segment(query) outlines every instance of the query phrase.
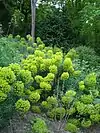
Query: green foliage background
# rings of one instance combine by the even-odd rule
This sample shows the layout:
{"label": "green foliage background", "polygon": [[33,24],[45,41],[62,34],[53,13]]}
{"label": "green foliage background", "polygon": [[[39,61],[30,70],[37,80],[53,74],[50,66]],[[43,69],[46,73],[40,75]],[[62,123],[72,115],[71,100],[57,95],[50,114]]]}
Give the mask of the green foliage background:
{"label": "green foliage background", "polygon": [[[42,40],[48,45],[56,45],[61,47],[65,47],[68,51],[68,49],[73,47],[74,46],[85,45],[94,48],[98,55],[99,53],[100,55],[100,4],[99,0],[94,1],[92,0],[82,0],[84,1],[78,0],[73,1],[69,0],[68,1],[64,0],[40,0],[37,5],[36,20],[36,37],[40,36]],[[4,32],[4,34],[12,33],[15,35],[19,34],[22,36],[26,36],[26,34],[30,33],[31,29],[31,10],[30,1],[24,0],[25,1],[20,0],[16,1],[11,0],[5,1],[1,0],[0,3],[1,6],[0,11],[1,12],[0,17],[0,21],[2,25]],[[3,19],[5,16],[5,20]]]}

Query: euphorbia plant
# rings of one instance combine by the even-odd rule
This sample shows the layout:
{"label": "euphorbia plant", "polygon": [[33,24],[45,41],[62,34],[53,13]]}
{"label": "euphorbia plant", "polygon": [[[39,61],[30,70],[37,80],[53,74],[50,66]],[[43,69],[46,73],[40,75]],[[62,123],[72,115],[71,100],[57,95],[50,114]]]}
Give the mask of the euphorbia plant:
{"label": "euphorbia plant", "polygon": [[[1,101],[6,100],[7,95],[11,92],[15,95],[16,99],[20,99],[16,102],[15,106],[17,110],[21,113],[22,112],[23,114],[27,113],[31,108],[33,112],[38,113],[43,112],[50,118],[56,120],[60,120],[65,119],[66,121],[70,120],[68,124],[69,125],[66,125],[65,129],[71,131],[72,131],[73,128],[73,132],[77,131],[79,126],[86,127],[86,124],[88,127],[96,122],[100,122],[100,104],[94,103],[95,98],[99,97],[99,90],[97,90],[96,85],[96,74],[92,73],[88,75],[84,78],[79,81],[77,81],[75,86],[74,88],[74,83],[72,83],[73,88],[66,87],[68,80],[72,77],[76,79],[80,76],[81,72],[75,68],[75,66],[73,63],[74,58],[77,56],[75,51],[74,49],[70,50],[67,54],[62,52],[62,50],[58,48],[46,47],[45,46],[43,42],[38,38],[37,43],[34,48],[34,52],[31,56],[30,54],[26,59],[23,59],[20,65],[16,64],[12,64],[5,68],[0,68],[0,76],[2,80],[8,88],[8,91],[5,86],[1,86]],[[75,124],[76,121],[78,121],[78,125]],[[74,127],[71,129],[69,128]]]}

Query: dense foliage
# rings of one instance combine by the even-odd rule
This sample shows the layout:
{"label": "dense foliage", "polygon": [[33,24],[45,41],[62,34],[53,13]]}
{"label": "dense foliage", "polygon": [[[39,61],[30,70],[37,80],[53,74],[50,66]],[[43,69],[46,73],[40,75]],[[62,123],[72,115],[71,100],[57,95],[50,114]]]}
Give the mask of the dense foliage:
{"label": "dense foliage", "polygon": [[[75,58],[78,58],[77,53],[73,48],[67,53],[63,53],[63,51],[56,47],[45,47],[45,45],[40,38],[37,38],[37,43],[33,44],[34,48],[33,54],[29,54],[26,59],[24,57],[20,64],[15,63],[9,64],[9,66],[0,68],[0,106],[5,104],[10,95],[14,97],[14,105],[13,102],[10,109],[15,108],[17,112],[19,112],[22,117],[30,110],[34,113],[45,113],[47,117],[53,120],[60,120],[65,119],[67,123],[66,122],[65,130],[68,130],[72,132],[77,132],[80,127],[88,127],[96,123],[100,123],[100,89],[97,85],[97,80],[98,76],[94,71],[88,74],[84,73],[84,76],[81,76],[83,72],[79,71],[77,67],[76,68]],[[27,44],[30,45],[30,49],[32,49],[32,42],[31,36],[27,35]],[[45,123],[39,120],[35,123],[37,127],[39,123],[45,127],[46,133],[47,131]],[[19,41],[23,40],[17,36],[17,40],[19,38]],[[33,130],[39,130],[35,128],[33,124]]]}
{"label": "dense foliage", "polygon": [[[92,0],[73,0],[75,1],[67,0],[69,1],[63,0],[38,0],[37,2],[36,23],[36,37],[41,37],[41,38],[46,44],[47,45],[56,45],[61,47],[65,47],[68,51],[68,49],[73,47],[74,46],[79,46],[80,44],[88,46],[94,48],[98,55],[100,53],[100,7],[99,0],[95,0],[95,2]],[[0,13],[1,11],[0,18],[0,23],[2,24],[3,34],[13,33],[14,35],[19,34],[22,36],[26,36],[26,34],[30,33],[31,29],[31,1],[21,0],[15,1],[11,0],[5,1],[6,0],[1,0],[0,3]]]}

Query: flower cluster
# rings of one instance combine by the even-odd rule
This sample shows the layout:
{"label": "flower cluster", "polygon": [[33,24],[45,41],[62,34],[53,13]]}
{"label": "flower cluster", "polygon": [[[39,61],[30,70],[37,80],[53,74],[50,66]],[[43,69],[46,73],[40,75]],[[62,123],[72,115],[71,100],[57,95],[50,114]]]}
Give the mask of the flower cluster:
{"label": "flower cluster", "polygon": [[0,93],[0,103],[5,101],[7,97],[7,95],[5,93],[1,92]]}
{"label": "flower cluster", "polygon": [[17,111],[18,111],[23,114],[27,113],[29,111],[30,107],[30,102],[28,100],[24,100],[20,99],[16,102],[15,106]]}
{"label": "flower cluster", "polygon": [[23,96],[24,92],[24,83],[22,81],[18,81],[13,84],[14,94],[18,96]]}
{"label": "flower cluster", "polygon": [[94,87],[96,84],[96,74],[94,73],[90,73],[92,74],[87,75],[84,81],[86,86],[89,87]]}
{"label": "flower cluster", "polygon": [[51,86],[48,82],[43,82],[45,81],[41,82],[40,83],[40,88],[44,90],[50,91],[52,87]]}
{"label": "flower cluster", "polygon": [[21,70],[20,69],[20,73],[21,81],[22,81],[26,84],[31,83],[29,82],[33,81],[33,79],[31,75],[31,72],[27,70],[23,70],[25,69]]}
{"label": "flower cluster", "polygon": [[62,107],[56,107],[58,108],[53,108],[50,112],[49,110],[47,114],[50,118],[54,119],[55,118],[58,120],[62,119],[62,117],[63,119],[66,113],[66,110]]}
{"label": "flower cluster", "polygon": [[10,84],[12,84],[16,79],[16,77],[14,73],[11,69],[7,67],[3,67],[0,71],[0,78],[4,79],[5,80]]}
{"label": "flower cluster", "polygon": [[5,81],[7,80],[0,79],[0,92],[7,93],[9,93],[11,89],[10,84],[9,86],[8,82]]}
{"label": "flower cluster", "polygon": [[36,92],[32,92],[29,96],[29,101],[33,103],[35,103],[39,101],[40,97],[40,95]]}
{"label": "flower cluster", "polygon": [[72,60],[69,58],[65,58],[63,65],[64,71],[66,71],[72,73],[74,72],[73,63],[72,65]]}
{"label": "flower cluster", "polygon": [[21,67],[20,66],[20,65],[16,63],[14,64],[10,64],[9,67],[14,73],[16,76],[19,76]]}
{"label": "flower cluster", "polygon": [[63,80],[67,80],[69,77],[69,73],[67,72],[63,72],[61,76],[62,81]]}
{"label": "flower cluster", "polygon": [[93,96],[91,95],[84,95],[86,94],[82,95],[81,96],[80,100],[85,104],[89,104],[93,102]]}
{"label": "flower cluster", "polygon": [[42,103],[42,107],[45,109],[49,109],[49,110],[53,109],[53,108],[58,106],[58,102],[56,97],[50,96],[52,97],[49,96],[46,101],[43,101]]}
{"label": "flower cluster", "polygon": [[78,130],[77,126],[71,123],[67,123],[65,127],[66,132],[67,131],[70,131],[72,133],[77,133],[78,131]]}
{"label": "flower cluster", "polygon": [[71,90],[70,90],[66,92],[64,96],[62,96],[62,101],[64,105],[65,105],[72,102],[74,100],[76,93],[75,91]]}

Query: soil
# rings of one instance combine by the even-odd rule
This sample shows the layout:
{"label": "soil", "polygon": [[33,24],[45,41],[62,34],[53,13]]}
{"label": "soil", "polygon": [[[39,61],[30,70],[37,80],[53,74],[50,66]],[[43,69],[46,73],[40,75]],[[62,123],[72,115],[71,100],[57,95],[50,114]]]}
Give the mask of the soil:
{"label": "soil", "polygon": [[[34,114],[30,112],[30,113],[27,114],[24,118],[25,119],[22,119],[17,115],[13,117],[10,121],[10,122],[9,126],[8,126],[1,131],[0,132],[1,133],[31,133],[30,128],[31,130],[31,125],[30,121],[33,120],[31,119],[37,116],[40,117],[39,115],[34,115]],[[49,127],[50,133],[71,133],[67,131],[64,131],[64,128],[65,124],[62,120],[62,122],[54,121],[48,121],[46,118],[46,122]],[[99,125],[95,125],[87,129],[83,129],[78,133],[100,133],[100,123]]]}

